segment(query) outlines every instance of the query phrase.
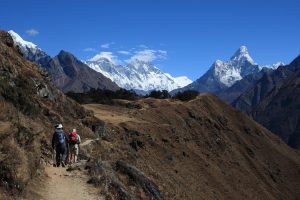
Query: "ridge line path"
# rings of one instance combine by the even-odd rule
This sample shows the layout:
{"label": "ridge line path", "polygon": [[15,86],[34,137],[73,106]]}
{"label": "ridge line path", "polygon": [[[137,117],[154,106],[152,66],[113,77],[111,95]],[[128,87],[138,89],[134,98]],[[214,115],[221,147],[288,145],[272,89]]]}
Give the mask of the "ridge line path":
{"label": "ridge line path", "polygon": [[[99,190],[92,185],[87,184],[89,177],[86,170],[83,169],[85,165],[86,161],[82,160],[77,163],[72,165],[72,168],[76,168],[73,170],[67,172],[68,164],[65,168],[61,167],[54,167],[50,164],[45,165],[46,181],[45,179],[44,187],[39,192],[40,197],[41,195],[41,200],[84,200],[104,200],[104,198],[99,194]],[[81,144],[84,146],[90,144],[94,140],[88,140]]]}

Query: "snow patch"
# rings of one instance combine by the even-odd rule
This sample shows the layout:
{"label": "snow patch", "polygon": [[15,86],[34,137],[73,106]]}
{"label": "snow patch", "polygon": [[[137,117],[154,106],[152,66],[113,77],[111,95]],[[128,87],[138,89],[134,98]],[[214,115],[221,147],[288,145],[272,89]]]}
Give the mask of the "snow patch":
{"label": "snow patch", "polygon": [[10,34],[13,39],[14,43],[20,46],[20,47],[24,47],[27,48],[25,47],[32,49],[36,49],[37,47],[37,45],[36,45],[31,42],[30,42],[23,40],[23,38],[15,32],[12,30],[8,31],[9,35]]}

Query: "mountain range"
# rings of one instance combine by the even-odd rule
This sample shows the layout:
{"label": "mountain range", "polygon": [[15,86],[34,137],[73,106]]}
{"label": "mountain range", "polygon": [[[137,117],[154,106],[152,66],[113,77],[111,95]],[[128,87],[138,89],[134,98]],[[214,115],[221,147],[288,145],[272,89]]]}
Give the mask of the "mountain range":
{"label": "mountain range", "polygon": [[210,92],[216,94],[224,100],[230,103],[234,100],[256,81],[266,72],[269,72],[284,64],[281,62],[267,66],[260,66],[256,64],[250,55],[246,46],[241,46],[228,61],[216,60],[206,73],[194,82],[184,76],[178,77],[172,77],[170,74],[162,72],[158,67],[151,63],[136,59],[122,65],[116,63],[98,54],[91,58],[85,61],[80,61],[73,55],[65,51],[61,51],[58,55],[52,58],[34,44],[30,42],[23,40],[18,34],[13,31],[9,31],[14,41],[15,45],[18,45],[21,51],[28,60],[33,61],[37,63],[48,71],[54,83],[65,92],[71,91],[78,92],[85,92],[92,88],[99,88],[103,89],[116,90],[118,86],[129,90],[133,90],[140,94],[145,94],[152,90],[169,90],[173,94],[179,91],[190,90],[195,90],[201,92]]}
{"label": "mountain range", "polygon": [[136,59],[125,65],[118,65],[105,58],[96,55],[92,58],[86,61],[80,61],[73,55],[65,51],[61,51],[56,57],[52,58],[34,44],[30,42],[23,40],[18,34],[11,30],[9,33],[13,39],[16,46],[17,44],[27,60],[36,62],[41,66],[47,69],[51,76],[54,83],[61,88],[65,92],[71,91],[76,92],[84,92],[89,90],[89,88],[95,88],[115,90],[119,87],[138,92],[136,93],[144,94],[152,90],[166,90],[170,91],[187,85],[193,81],[184,76],[180,77],[173,77],[169,74],[163,72],[157,67],[151,63],[142,61]]}
{"label": "mountain range", "polygon": [[264,68],[275,69],[279,66],[284,64],[281,62],[271,65],[264,66],[260,66],[256,64],[250,55],[246,46],[241,46],[228,61],[216,60],[205,74],[198,79],[192,83],[180,89],[174,91],[171,93],[175,93],[179,91],[190,90],[194,90],[200,92],[210,92],[216,94],[229,88],[235,84],[236,82],[241,80],[247,76],[252,74],[256,74],[260,72]]}
{"label": "mountain range", "polygon": [[173,77],[169,74],[163,72],[157,67],[154,64],[136,59],[124,65],[120,65],[116,64],[105,58],[95,55],[94,57],[84,62],[88,65],[88,66],[96,71],[101,73],[119,85],[119,86],[128,90],[143,91],[147,92],[153,90],[167,90],[169,91],[186,86],[192,82],[191,80],[184,76],[180,77]]}
{"label": "mountain range", "polygon": [[13,37],[14,45],[19,47],[24,56],[27,60],[32,61],[38,64],[42,67],[47,70],[54,84],[60,88],[65,92],[73,91],[74,92],[86,92],[91,88],[95,88],[106,89],[115,91],[120,88],[108,78],[97,72],[91,69],[86,65],[69,52],[64,51],[60,51],[58,55],[52,58],[34,44],[26,41],[21,38],[18,34],[13,31],[7,31]]}

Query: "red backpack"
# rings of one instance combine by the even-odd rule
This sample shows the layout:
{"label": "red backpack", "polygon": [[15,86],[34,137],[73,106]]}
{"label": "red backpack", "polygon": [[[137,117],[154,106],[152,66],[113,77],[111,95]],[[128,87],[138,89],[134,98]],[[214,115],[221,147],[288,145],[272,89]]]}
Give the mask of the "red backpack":
{"label": "red backpack", "polygon": [[70,133],[69,137],[70,141],[69,139],[70,144],[77,144],[78,143],[77,139],[77,135],[76,131],[74,131]]}

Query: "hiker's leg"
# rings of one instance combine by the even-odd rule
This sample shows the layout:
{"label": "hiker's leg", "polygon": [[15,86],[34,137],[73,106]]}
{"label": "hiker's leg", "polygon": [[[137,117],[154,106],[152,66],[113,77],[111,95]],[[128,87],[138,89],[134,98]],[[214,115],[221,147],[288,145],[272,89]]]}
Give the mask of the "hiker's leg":
{"label": "hiker's leg", "polygon": [[75,154],[74,149],[74,145],[70,145],[70,155],[71,153],[70,159],[71,163],[74,163],[75,157],[74,159]]}
{"label": "hiker's leg", "polygon": [[56,166],[59,167],[60,165],[60,149],[58,145],[56,147]]}
{"label": "hiker's leg", "polygon": [[66,163],[69,163],[70,161],[69,156],[70,158],[70,152],[69,145],[67,145],[67,150]]}
{"label": "hiker's leg", "polygon": [[74,163],[75,161],[75,155],[72,151],[71,156],[71,162]]}
{"label": "hiker's leg", "polygon": [[79,151],[78,144],[75,145],[75,150],[74,161],[76,164],[77,160]]}
{"label": "hiker's leg", "polygon": [[62,161],[64,161],[65,163],[67,155],[67,150],[65,145],[62,145],[62,150],[61,148],[62,152]]}

